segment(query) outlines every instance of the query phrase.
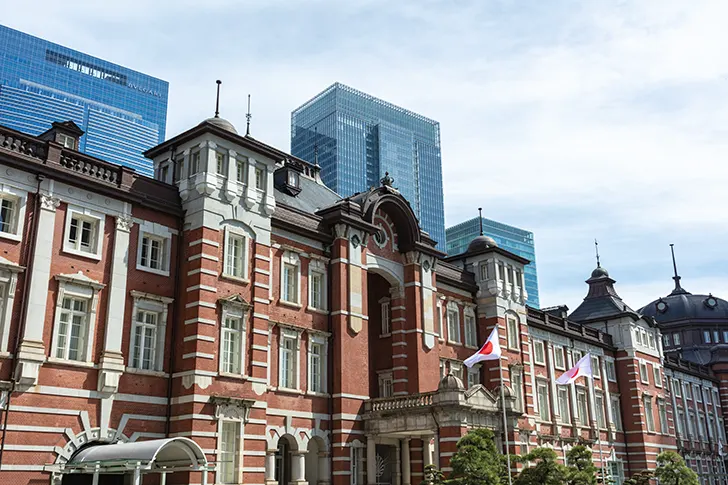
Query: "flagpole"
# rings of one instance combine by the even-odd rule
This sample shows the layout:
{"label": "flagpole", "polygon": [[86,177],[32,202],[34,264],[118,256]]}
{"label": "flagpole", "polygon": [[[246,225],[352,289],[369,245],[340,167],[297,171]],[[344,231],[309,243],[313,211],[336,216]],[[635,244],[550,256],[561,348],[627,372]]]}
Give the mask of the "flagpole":
{"label": "flagpole", "polygon": [[508,471],[508,475],[509,485],[512,485],[511,462],[510,458],[510,454],[508,442],[508,433],[507,418],[505,402],[504,383],[501,363],[501,359],[499,357],[498,362],[500,378],[500,392],[503,412],[504,440],[506,451]]}

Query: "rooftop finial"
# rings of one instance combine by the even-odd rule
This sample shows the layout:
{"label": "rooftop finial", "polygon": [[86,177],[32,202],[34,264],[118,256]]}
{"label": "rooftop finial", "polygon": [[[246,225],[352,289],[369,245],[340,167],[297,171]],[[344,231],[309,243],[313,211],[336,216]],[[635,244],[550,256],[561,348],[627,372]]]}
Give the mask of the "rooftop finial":
{"label": "rooftop finial", "polygon": [[482,208],[478,208],[479,214],[479,220],[480,232],[480,236],[484,236],[483,225],[482,212]]}
{"label": "rooftop finial", "polygon": [[671,243],[670,246],[671,250],[672,258],[674,273],[673,279],[675,283],[675,287],[671,294],[679,294],[688,293],[681,287],[680,283],[681,277],[678,275],[678,271],[676,265],[676,261],[674,251],[674,244]]}
{"label": "rooftop finial", "polygon": [[390,178],[388,171],[384,173],[386,174],[385,175],[380,181],[381,185],[387,187],[392,187],[394,180],[391,176]]}
{"label": "rooftop finial", "polygon": [[600,259],[598,247],[598,242],[596,238],[595,238],[594,242],[595,246],[596,260],[597,264],[597,268],[600,268]]}
{"label": "rooftop finial", "polygon": [[219,111],[220,91],[220,86],[223,82],[220,80],[216,80],[217,87],[216,104],[215,114],[214,117],[217,118],[219,117]]}
{"label": "rooftop finial", "polygon": [[246,136],[250,136],[250,123],[252,116],[250,108],[251,106],[251,96],[249,93],[248,98],[248,108],[246,116],[247,121],[246,130]]}

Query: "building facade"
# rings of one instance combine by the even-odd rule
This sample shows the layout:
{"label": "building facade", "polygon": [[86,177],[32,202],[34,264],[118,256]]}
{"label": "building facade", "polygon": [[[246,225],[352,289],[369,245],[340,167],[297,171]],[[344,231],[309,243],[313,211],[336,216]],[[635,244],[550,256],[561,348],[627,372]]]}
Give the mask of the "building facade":
{"label": "building facade", "polygon": [[439,123],[339,83],[335,83],[291,113],[291,154],[321,166],[321,177],[324,183],[339,194],[346,196],[365,191],[379,184],[379,180],[387,173],[393,178],[398,189],[410,204],[423,229],[437,242],[439,248],[444,250],[445,238],[443,189]]}
{"label": "building facade", "polygon": [[152,175],[152,164],[141,153],[162,142],[165,137],[168,91],[167,82],[15,30],[0,25],[0,124],[27,133],[37,135],[49,129],[52,122],[71,120],[84,130],[77,148],[92,156],[133,168],[145,175]]}
{"label": "building facade", "polygon": [[476,217],[446,229],[446,251],[448,255],[456,255],[465,252],[471,241],[480,234],[482,219],[482,229],[484,234],[494,239],[498,246],[526,259],[529,261],[524,270],[525,286],[527,293],[527,304],[535,309],[540,307],[534,237],[532,232],[521,229],[485,218]]}
{"label": "building facade", "polygon": [[[228,121],[213,117],[146,152],[155,165],[155,179],[63,146],[60,140],[82,136],[74,123],[59,122],[41,138],[0,127],[0,473],[5,484],[177,484],[412,485],[421,482],[425,465],[435,464],[447,473],[459,438],[475,427],[494,428],[500,445],[517,455],[539,446],[550,446],[561,456],[579,442],[592,447],[597,466],[606,467],[617,485],[635,472],[653,468],[659,451],[679,450],[706,484],[726,483],[724,404],[728,388],[711,368],[663,354],[660,325],[623,304],[606,270],[594,270],[584,303],[567,317],[564,307],[543,311],[526,306],[524,259],[480,235],[457,257],[445,257],[418,224],[412,207],[387,177],[367,191],[343,199],[322,184],[319,167],[238,133]],[[469,371],[462,364],[497,326],[504,356]],[[592,355],[595,378],[560,387],[554,379],[588,352]]]}

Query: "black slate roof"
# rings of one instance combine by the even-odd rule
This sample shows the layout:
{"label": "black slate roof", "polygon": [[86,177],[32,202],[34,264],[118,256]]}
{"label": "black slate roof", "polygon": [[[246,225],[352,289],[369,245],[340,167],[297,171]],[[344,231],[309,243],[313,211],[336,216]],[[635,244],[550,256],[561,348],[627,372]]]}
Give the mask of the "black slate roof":
{"label": "black slate roof", "polygon": [[589,291],[583,302],[568,316],[569,320],[579,323],[587,323],[592,321],[608,319],[627,315],[636,319],[639,318],[639,314],[633,310],[625,303],[621,299],[614,288],[615,280],[611,279],[605,269],[599,267],[592,272],[592,277],[586,281],[589,285]]}
{"label": "black slate roof", "polygon": [[342,198],[340,196],[323,184],[304,176],[300,176],[300,192],[297,196],[290,195],[277,189],[275,191],[275,196],[276,202],[308,213],[313,214],[321,209],[332,206]]}

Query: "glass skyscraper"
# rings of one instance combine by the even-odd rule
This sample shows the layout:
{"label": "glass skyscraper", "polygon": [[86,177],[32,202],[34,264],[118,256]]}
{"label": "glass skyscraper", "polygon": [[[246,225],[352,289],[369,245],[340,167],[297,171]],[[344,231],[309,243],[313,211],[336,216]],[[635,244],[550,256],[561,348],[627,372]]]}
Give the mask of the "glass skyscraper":
{"label": "glass skyscraper", "polygon": [[387,171],[394,180],[394,185],[409,202],[422,227],[437,243],[442,251],[445,245],[444,212],[439,123],[339,83],[331,86],[292,112],[291,127],[291,154],[313,163],[317,152],[322,178],[325,184],[342,196],[348,196],[377,185]]}
{"label": "glass skyscraper", "polygon": [[[483,230],[484,234],[493,238],[498,246],[530,261],[524,270],[525,287],[528,294],[527,304],[532,307],[539,308],[539,300],[534,238],[533,233],[528,231],[491,220],[483,218]],[[479,218],[476,217],[446,229],[446,246],[448,255],[452,256],[466,251],[471,241],[480,234]]]}
{"label": "glass skyscraper", "polygon": [[105,160],[134,168],[140,173],[150,176],[153,172],[152,162],[142,156],[142,152],[164,141],[168,98],[168,82],[158,79],[0,25],[0,124],[37,136],[51,127],[51,123],[72,120],[85,132],[80,141],[79,150]]}

